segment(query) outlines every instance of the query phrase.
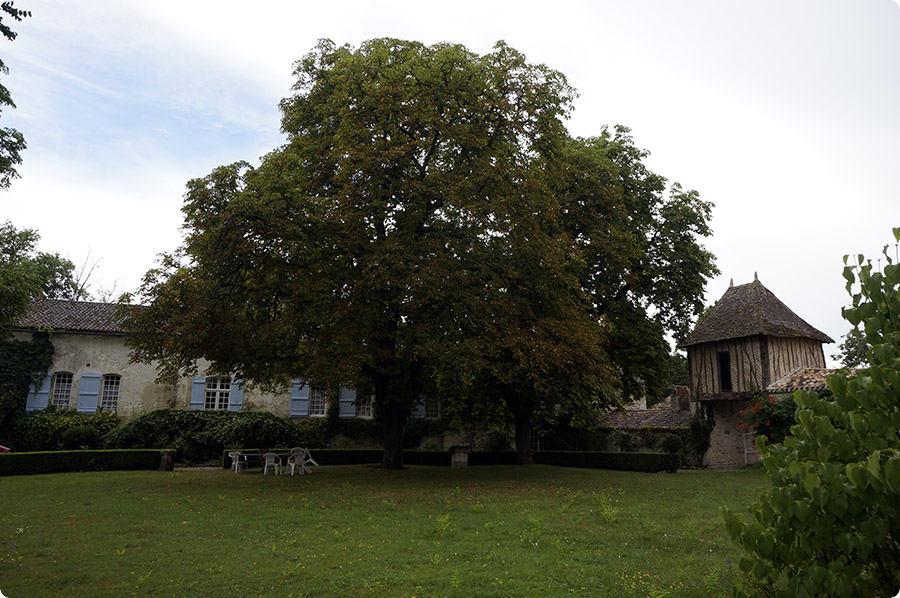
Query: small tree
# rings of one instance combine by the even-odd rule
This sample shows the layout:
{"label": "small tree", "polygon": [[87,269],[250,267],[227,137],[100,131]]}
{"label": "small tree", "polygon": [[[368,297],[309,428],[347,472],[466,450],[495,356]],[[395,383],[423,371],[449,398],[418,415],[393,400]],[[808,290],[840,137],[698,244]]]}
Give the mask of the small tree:
{"label": "small tree", "polygon": [[[820,399],[814,392],[798,392],[793,395],[798,408],[792,434],[783,444],[770,446],[765,436],[756,438],[770,485],[750,508],[751,521],[724,508],[722,514],[730,537],[750,554],[741,560],[741,569],[757,580],[764,593],[778,597],[865,596],[895,596],[900,588],[900,466],[900,267],[885,253],[888,263],[882,272],[874,271],[871,264],[858,255],[859,270],[849,265],[843,270],[853,304],[842,312],[852,326],[859,326],[870,348],[870,365],[849,378],[846,372],[833,373],[826,381],[834,396]],[[893,229],[894,236],[900,241],[900,228]]]}
{"label": "small tree", "polygon": [[865,336],[859,328],[854,327],[843,336],[843,339],[838,348],[838,353],[832,355],[832,358],[838,360],[843,367],[852,368],[867,364],[867,352],[869,347],[865,339]]}

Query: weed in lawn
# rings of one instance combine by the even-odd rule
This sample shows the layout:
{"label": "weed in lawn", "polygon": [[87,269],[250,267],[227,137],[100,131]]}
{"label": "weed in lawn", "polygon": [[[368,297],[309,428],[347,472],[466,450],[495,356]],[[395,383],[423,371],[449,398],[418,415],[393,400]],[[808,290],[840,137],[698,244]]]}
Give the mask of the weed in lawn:
{"label": "weed in lawn", "polygon": [[519,537],[523,545],[528,545],[536,547],[539,545],[544,529],[543,523],[541,519],[535,516],[528,517],[528,526],[520,533]]}
{"label": "weed in lawn", "polygon": [[686,526],[685,530],[681,534],[682,539],[689,542],[694,542],[698,541],[699,537],[697,527],[695,521],[689,521]]}
{"label": "weed in lawn", "polygon": [[437,515],[436,519],[435,530],[438,535],[443,536],[453,531],[450,520],[450,514]]}
{"label": "weed in lawn", "polygon": [[598,513],[605,523],[613,523],[616,519],[618,513],[618,509],[613,504],[609,489],[604,489],[598,494],[596,493],[592,494],[593,500],[598,505]]}

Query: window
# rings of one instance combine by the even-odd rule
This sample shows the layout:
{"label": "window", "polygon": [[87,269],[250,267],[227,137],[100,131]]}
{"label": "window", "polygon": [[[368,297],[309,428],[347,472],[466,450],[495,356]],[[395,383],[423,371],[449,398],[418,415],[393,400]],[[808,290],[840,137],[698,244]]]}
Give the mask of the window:
{"label": "window", "polygon": [[441,415],[441,406],[440,401],[438,398],[431,396],[426,396],[424,403],[425,412],[424,417],[428,419],[439,419]]}
{"label": "window", "polygon": [[308,414],[310,417],[325,416],[327,411],[327,398],[326,387],[317,385],[310,387],[309,404]]}
{"label": "window", "polygon": [[542,434],[537,431],[532,427],[529,431],[529,448],[533,451],[541,451],[548,450],[548,443]]}
{"label": "window", "polygon": [[720,391],[725,392],[732,392],[732,385],[730,361],[730,354],[727,352],[720,352],[718,356],[719,373]]}
{"label": "window", "polygon": [[121,376],[112,374],[103,376],[100,398],[99,411],[107,411],[114,412],[117,410],[117,406],[119,395]]}
{"label": "window", "polygon": [[358,399],[355,403],[355,413],[356,417],[363,418],[372,418],[372,398],[370,397],[366,399]]}
{"label": "window", "polygon": [[231,382],[231,377],[210,377],[206,379],[206,384],[204,404],[204,409],[209,410],[227,410],[229,405]]}
{"label": "window", "polygon": [[65,409],[69,408],[72,388],[73,374],[66,372],[56,372],[53,377],[52,386],[51,405],[59,409]]}

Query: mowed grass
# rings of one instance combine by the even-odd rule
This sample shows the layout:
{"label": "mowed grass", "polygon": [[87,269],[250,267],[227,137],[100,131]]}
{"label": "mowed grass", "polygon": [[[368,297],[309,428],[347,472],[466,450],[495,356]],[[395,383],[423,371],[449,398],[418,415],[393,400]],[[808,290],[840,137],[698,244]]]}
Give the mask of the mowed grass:
{"label": "mowed grass", "polygon": [[599,596],[620,597],[721,595],[736,573],[739,552],[727,539],[717,511],[723,504],[743,512],[765,480],[759,468],[732,472],[685,471],[674,474],[650,474],[537,466],[473,467],[463,471],[427,466],[391,472],[362,466],[318,467],[308,476],[264,476],[253,472],[236,475],[226,470],[181,470],[173,472],[105,472],[0,478],[0,589],[8,598],[148,596],[271,597],[324,596]]}

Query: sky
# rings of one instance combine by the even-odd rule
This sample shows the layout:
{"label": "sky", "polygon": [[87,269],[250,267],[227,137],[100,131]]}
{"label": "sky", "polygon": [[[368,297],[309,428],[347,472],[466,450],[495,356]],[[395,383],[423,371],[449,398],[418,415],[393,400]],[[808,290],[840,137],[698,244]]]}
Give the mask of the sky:
{"label": "sky", "polygon": [[[712,236],[704,240],[722,272],[707,285],[706,304],[716,301],[730,286],[759,280],[805,320],[838,341],[849,328],[840,311],[849,302],[841,272],[845,253],[878,258],[885,244],[896,255],[891,228],[900,225],[900,5],[895,0],[720,0],[468,1],[446,2],[378,1],[287,2],[88,0],[77,1],[16,0],[15,7],[32,11],[32,17],[11,25],[19,35],[13,43],[0,40],[0,54],[10,71],[2,78],[18,108],[2,112],[0,125],[21,130],[28,144],[17,180],[0,195],[0,220],[41,233],[41,251],[58,252],[80,266],[94,266],[90,289],[99,295],[134,290],[161,253],[174,251],[181,241],[181,210],[186,182],[239,159],[252,162],[283,143],[278,102],[291,94],[293,64],[323,38],[356,47],[369,38],[386,37],[461,44],[483,54],[501,39],[533,61],[563,72],[579,93],[567,126],[574,136],[596,136],[604,125],[629,127],[637,145],[649,151],[648,168],[713,203]],[[824,348],[829,364],[837,344]]]}

